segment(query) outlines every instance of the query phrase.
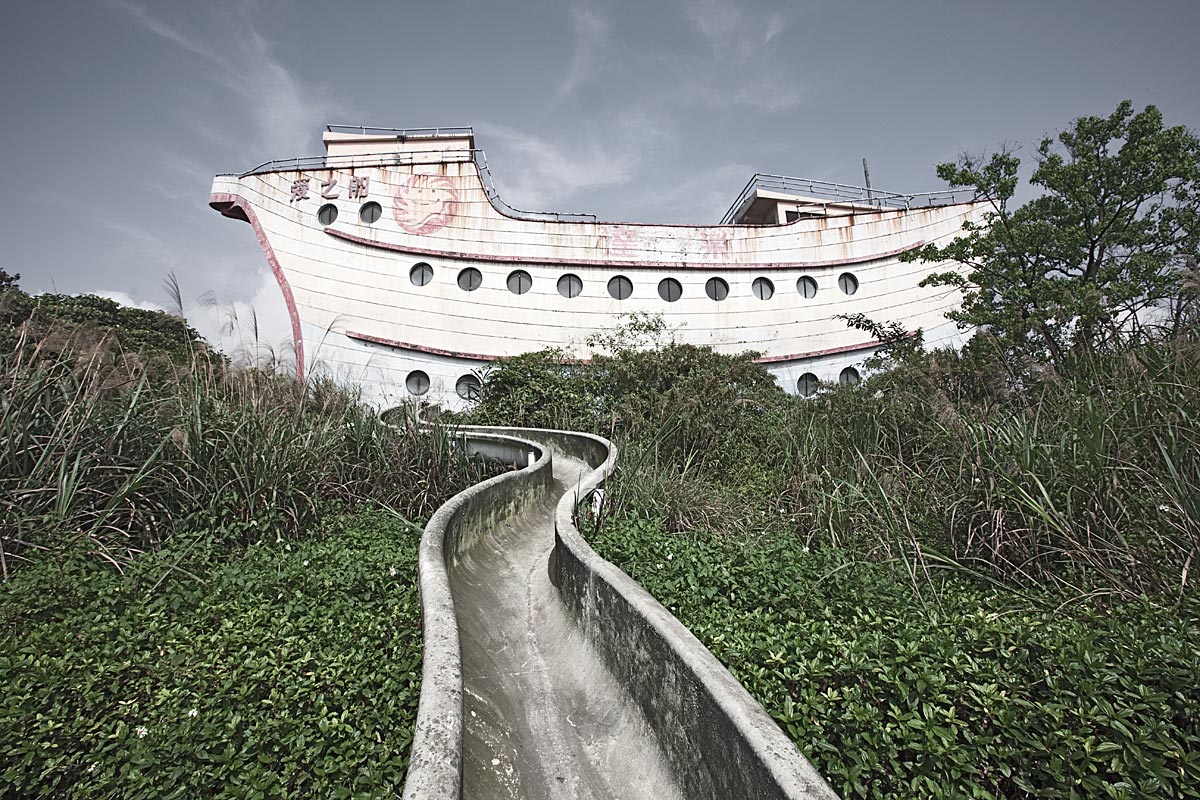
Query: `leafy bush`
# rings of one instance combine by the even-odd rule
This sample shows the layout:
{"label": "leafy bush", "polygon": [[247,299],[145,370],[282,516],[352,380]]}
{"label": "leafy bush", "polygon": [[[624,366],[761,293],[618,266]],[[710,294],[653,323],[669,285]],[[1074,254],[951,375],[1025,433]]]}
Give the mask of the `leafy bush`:
{"label": "leafy bush", "polygon": [[415,575],[420,530],[390,515],[371,513],[343,519],[294,543],[254,545],[238,560],[228,562],[222,530],[210,530],[178,535],[171,547],[132,561],[123,577],[80,550],[29,567],[0,587],[0,795],[8,797],[122,798],[260,797],[398,797],[405,773],[419,693],[421,630]]}
{"label": "leafy bush", "polygon": [[963,798],[1192,797],[1200,779],[1200,607],[1193,598],[1179,611],[1136,602],[1108,609],[1085,603],[1065,608],[1044,604],[1046,597],[1020,596],[954,579],[938,581],[938,602],[916,602],[905,577],[882,565],[852,560],[841,550],[809,551],[788,534],[745,538],[668,534],[655,521],[632,518],[609,521],[602,532],[590,536],[594,546],[662,601],[689,627],[762,703],[832,785],[848,798]]}

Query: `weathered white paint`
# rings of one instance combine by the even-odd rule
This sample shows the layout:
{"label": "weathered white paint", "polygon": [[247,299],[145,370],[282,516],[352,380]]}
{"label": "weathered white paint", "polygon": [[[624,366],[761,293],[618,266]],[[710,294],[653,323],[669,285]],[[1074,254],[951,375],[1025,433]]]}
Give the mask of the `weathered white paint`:
{"label": "weathered white paint", "polygon": [[[786,391],[796,392],[796,379],[806,371],[833,382],[845,366],[861,362],[870,350],[826,351],[869,344],[867,335],[849,329],[835,314],[857,313],[927,331],[927,339],[954,346],[962,341],[943,316],[961,301],[956,292],[918,287],[923,276],[952,266],[900,263],[899,253],[922,243],[947,241],[983,212],[977,203],[908,210],[865,210],[779,225],[676,226],[519,219],[502,214],[487,197],[466,136],[399,139],[326,132],[329,155],[353,156],[354,167],[217,176],[212,185],[214,200],[227,195],[245,202],[252,210],[293,293],[309,372],[320,370],[362,385],[365,399],[383,406],[408,397],[403,378],[415,368],[427,372],[432,385],[423,399],[454,409],[465,405],[454,391],[459,376],[486,368],[482,361],[425,351],[429,349],[497,358],[552,346],[586,358],[585,338],[619,323],[619,314],[640,311],[662,314],[678,339],[728,352],[758,351]],[[617,274],[633,281],[633,296],[621,302],[609,296],[606,283]],[[519,297],[506,288],[506,276],[517,268],[532,276],[532,289]],[[658,283],[669,276],[683,284],[682,299],[670,304],[658,297]],[[484,279],[476,292],[461,291],[455,278],[465,268],[478,268]],[[567,272],[583,280],[581,296],[562,298],[555,284]],[[729,283],[729,298],[716,303],[705,294],[705,282],[715,275]],[[433,266],[433,282],[421,288],[412,284],[408,271],[420,261]],[[775,292],[768,301],[755,298],[750,285],[758,276],[772,280]],[[349,199],[350,176],[369,177],[369,197]],[[838,289],[838,275],[850,271],[859,280],[859,292],[848,297]],[[317,222],[317,210],[328,202],[338,207],[338,219],[326,229]],[[358,213],[369,200],[382,205],[382,218],[368,226]],[[806,300],[795,288],[802,274],[817,280],[818,295]],[[309,177],[309,198],[292,201],[293,180]],[[321,198],[322,183],[336,179],[340,197]],[[386,346],[353,338],[362,335],[406,346]],[[403,156],[379,158],[381,150]]]}

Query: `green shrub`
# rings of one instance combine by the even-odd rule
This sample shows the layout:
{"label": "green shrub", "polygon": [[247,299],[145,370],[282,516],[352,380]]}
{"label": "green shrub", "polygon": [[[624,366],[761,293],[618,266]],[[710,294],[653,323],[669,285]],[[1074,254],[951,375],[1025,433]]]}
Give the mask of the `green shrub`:
{"label": "green shrub", "polygon": [[1109,608],[1083,603],[1064,608],[1039,603],[954,579],[938,580],[938,603],[915,601],[906,577],[882,565],[850,560],[842,550],[809,551],[788,534],[742,538],[668,534],[655,521],[619,518],[591,537],[593,545],[663,602],[696,634],[766,708],[832,785],[847,798],[1088,798],[1194,797],[1200,774],[1200,606],[1193,600],[1178,611],[1136,602]]}
{"label": "green shrub", "polygon": [[79,551],[26,568],[0,588],[0,795],[10,797],[388,797],[397,796],[404,780],[419,692],[421,636],[415,567],[420,530],[394,517],[375,512],[345,519],[294,543],[266,542],[249,548],[243,558],[229,563],[221,531],[180,534],[171,548],[132,561],[123,577]]}

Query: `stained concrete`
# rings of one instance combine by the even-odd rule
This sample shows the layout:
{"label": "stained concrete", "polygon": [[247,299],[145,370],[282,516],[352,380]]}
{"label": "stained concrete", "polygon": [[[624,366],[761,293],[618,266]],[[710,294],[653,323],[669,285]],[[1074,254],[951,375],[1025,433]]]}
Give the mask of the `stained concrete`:
{"label": "stained concrete", "polygon": [[481,800],[563,798],[652,798],[666,800],[683,796],[658,744],[628,692],[617,683],[569,615],[549,577],[549,562],[555,544],[554,519],[557,499],[573,488],[590,467],[561,453],[555,453],[552,491],[499,525],[490,528],[449,566],[450,584],[459,625],[462,660],[464,732],[462,797]]}

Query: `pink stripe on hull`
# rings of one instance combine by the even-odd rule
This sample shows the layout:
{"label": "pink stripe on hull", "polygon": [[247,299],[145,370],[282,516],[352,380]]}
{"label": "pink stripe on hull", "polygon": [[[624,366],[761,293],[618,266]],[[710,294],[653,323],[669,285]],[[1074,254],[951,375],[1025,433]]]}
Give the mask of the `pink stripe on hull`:
{"label": "pink stripe on hull", "polygon": [[[303,340],[299,314],[291,287],[278,261],[262,227],[251,205],[242,197],[227,193],[211,193],[209,205],[227,217],[243,219],[252,225],[257,239],[281,290],[290,317],[296,362],[297,377],[302,383],[305,379],[305,362]],[[240,210],[241,214],[231,213],[234,209]]]}

